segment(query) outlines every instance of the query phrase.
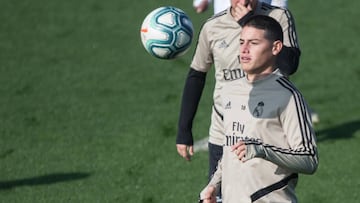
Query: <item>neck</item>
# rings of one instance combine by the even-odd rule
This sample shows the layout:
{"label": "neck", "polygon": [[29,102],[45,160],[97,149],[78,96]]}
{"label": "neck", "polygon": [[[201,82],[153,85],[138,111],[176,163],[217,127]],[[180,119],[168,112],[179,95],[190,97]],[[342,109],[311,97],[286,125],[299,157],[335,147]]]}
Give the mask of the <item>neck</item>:
{"label": "neck", "polygon": [[247,73],[247,77],[246,75],[248,81],[250,82],[254,82],[262,79],[273,73],[274,69],[273,67],[270,67],[265,70],[259,73],[253,72],[255,73],[251,72]]}

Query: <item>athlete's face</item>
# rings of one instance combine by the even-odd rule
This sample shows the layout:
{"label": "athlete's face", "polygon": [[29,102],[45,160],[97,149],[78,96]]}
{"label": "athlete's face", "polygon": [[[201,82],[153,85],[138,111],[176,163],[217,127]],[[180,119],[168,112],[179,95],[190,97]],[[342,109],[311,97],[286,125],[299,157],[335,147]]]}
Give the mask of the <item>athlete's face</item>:
{"label": "athlete's face", "polygon": [[273,42],[265,38],[265,32],[266,31],[252,27],[246,26],[241,30],[240,43],[240,61],[242,68],[248,75],[255,74],[260,74],[265,72],[263,71],[272,71],[276,59],[276,55],[280,52],[282,45],[281,41],[277,41]]}

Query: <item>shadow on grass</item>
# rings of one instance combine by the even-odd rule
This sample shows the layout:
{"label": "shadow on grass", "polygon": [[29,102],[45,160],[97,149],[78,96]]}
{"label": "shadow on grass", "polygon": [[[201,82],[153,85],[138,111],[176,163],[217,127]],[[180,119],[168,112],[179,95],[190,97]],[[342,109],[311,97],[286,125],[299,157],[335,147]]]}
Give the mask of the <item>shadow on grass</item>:
{"label": "shadow on grass", "polygon": [[0,181],[0,190],[7,190],[11,189],[15,187],[24,186],[30,186],[43,185],[52,184],[60,182],[71,181],[86,178],[90,176],[92,174],[88,173],[54,173],[56,174],[52,174],[35,177],[22,179],[6,181]]}
{"label": "shadow on grass", "polygon": [[358,119],[357,121],[353,121],[341,124],[337,126],[332,127],[327,129],[316,131],[316,133],[317,141],[320,142],[329,140],[344,139],[349,139],[353,137],[358,130],[360,130],[360,122]]}

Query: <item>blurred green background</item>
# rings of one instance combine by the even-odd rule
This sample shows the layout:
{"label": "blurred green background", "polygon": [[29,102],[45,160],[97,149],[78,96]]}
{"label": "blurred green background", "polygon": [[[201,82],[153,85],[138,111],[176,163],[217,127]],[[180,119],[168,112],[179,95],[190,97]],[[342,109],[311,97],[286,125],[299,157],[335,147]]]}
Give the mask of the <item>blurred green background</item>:
{"label": "blurred green background", "polygon": [[[177,155],[175,144],[177,121],[182,90],[201,25],[212,13],[212,8],[202,14],[196,14],[192,7],[192,1],[170,0],[145,1],[105,0],[59,1],[53,0],[1,0],[0,5],[0,202],[8,203],[71,202],[175,203],[196,202],[199,193],[207,181],[207,152],[196,153],[191,162],[186,162]],[[318,171],[313,176],[301,175],[297,189],[300,202],[317,203],[359,202],[360,174],[359,152],[360,136],[360,91],[359,42],[358,37],[360,25],[357,21],[360,2],[335,0],[324,1],[290,0],[289,6],[295,18],[302,52],[299,70],[291,79],[302,92],[310,105],[320,116],[320,123],[315,126],[317,132],[320,162]],[[140,26],[146,15],[155,8],[167,5],[175,6],[185,11],[194,23],[195,37],[191,48],[187,54],[176,60],[160,60],[149,55],[142,46],[140,39]],[[213,73],[210,72],[194,125],[194,135],[197,140],[207,137],[212,103]]]}

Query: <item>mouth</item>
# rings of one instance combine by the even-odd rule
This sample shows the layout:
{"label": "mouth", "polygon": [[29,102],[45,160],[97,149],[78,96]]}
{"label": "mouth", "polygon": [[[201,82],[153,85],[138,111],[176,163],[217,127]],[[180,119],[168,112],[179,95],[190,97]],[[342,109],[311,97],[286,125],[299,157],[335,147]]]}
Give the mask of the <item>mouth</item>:
{"label": "mouth", "polygon": [[240,57],[241,64],[242,63],[249,63],[251,61],[251,57],[245,56],[244,56]]}

